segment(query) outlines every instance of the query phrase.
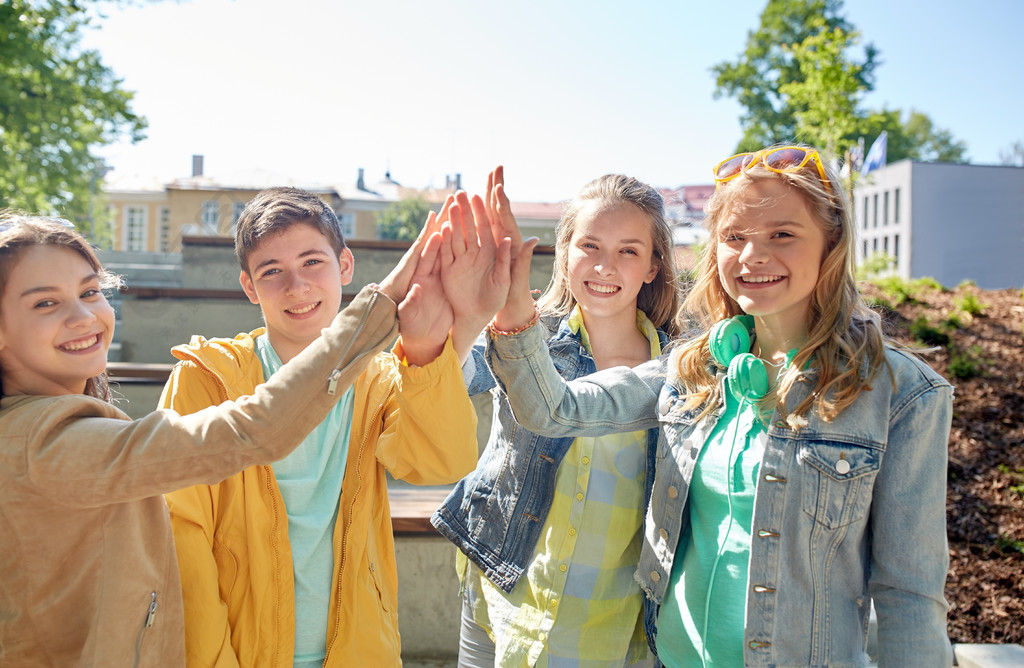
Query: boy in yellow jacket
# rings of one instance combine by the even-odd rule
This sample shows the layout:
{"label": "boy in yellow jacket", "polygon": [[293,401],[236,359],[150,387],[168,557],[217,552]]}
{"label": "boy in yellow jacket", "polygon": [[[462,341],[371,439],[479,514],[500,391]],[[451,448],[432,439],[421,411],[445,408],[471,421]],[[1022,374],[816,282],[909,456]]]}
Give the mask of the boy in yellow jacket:
{"label": "boy in yellow jacket", "polygon": [[[182,581],[188,666],[388,666],[401,664],[397,612],[397,574],[385,472],[418,485],[453,483],[473,469],[477,455],[476,418],[448,332],[454,312],[448,312],[448,324],[419,332],[403,323],[403,336],[390,353],[379,353],[332,412],[292,455],[270,466],[254,466],[215,485],[199,485],[167,495]],[[352,280],[354,259],[344,242],[336,215],[316,195],[290,187],[263,191],[247,204],[237,224],[235,249],[241,266],[240,282],[250,300],[261,307],[266,327],[227,340],[198,337],[172,351],[179,360],[161,396],[161,405],[187,414],[248,393],[314,340],[339,310],[343,287]],[[437,285],[438,304],[452,311]]]}

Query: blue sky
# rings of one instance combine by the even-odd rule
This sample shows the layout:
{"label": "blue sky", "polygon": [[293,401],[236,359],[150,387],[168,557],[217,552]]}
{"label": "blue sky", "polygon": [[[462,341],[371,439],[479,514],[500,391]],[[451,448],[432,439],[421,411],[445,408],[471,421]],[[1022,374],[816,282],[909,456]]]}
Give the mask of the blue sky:
{"label": "blue sky", "polygon": [[[373,182],[389,168],[393,178],[408,186],[444,185],[445,175],[460,172],[467,190],[479,190],[492,165],[504,163],[509,195],[518,200],[557,201],[570,197],[587,181],[606,172],[624,172],[661,187],[708,183],[711,165],[730,154],[740,136],[739,107],[733,99],[713,99],[712,64],[738,58],[766,0],[631,2],[600,0],[521,0],[501,4],[484,0],[423,1],[235,0],[169,0],[123,7],[108,7],[84,39],[136,94],[135,110],[149,118],[148,138],[137,145],[118,144],[105,152],[117,172],[167,179],[190,174],[192,153],[204,154],[206,173],[215,177],[256,166],[311,183],[351,182],[361,166]],[[1016,0],[846,0],[844,14],[881,53],[875,90],[864,99],[865,106],[921,110],[967,145],[970,162],[994,165],[1014,141],[1024,141],[1024,45],[1019,31],[1024,22],[1024,3]]]}

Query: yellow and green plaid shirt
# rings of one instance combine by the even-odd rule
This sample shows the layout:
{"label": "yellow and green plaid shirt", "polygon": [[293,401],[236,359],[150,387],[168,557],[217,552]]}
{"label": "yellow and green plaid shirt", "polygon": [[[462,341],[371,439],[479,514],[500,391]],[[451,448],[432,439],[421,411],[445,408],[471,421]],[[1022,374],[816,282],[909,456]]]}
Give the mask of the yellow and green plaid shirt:
{"label": "yellow and green plaid shirt", "polygon": [[[557,470],[555,495],[532,560],[511,594],[506,594],[487,580],[476,566],[469,566],[466,583],[476,622],[489,631],[496,644],[496,665],[503,667],[565,665],[592,667],[653,665],[642,627],[642,593],[633,576],[641,549],[646,448],[645,430],[596,438],[576,437]],[[650,342],[652,359],[661,353],[657,330],[641,310],[637,312],[637,326]],[[589,340],[578,307],[570,314],[569,327],[580,334],[583,345],[590,351]]]}

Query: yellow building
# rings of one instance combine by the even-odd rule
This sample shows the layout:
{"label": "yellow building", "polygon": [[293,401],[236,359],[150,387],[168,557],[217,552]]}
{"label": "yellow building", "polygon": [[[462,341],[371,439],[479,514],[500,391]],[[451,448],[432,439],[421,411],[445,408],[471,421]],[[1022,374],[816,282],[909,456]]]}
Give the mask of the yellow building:
{"label": "yellow building", "polygon": [[297,182],[292,178],[265,170],[255,169],[215,178],[204,175],[202,156],[193,156],[192,176],[162,183],[154,179],[110,175],[105,188],[111,211],[113,251],[180,252],[182,236],[232,236],[236,222],[246,203],[260,190],[276,186],[294,186],[317,193],[338,215],[346,239],[378,240],[376,214],[396,202],[409,197],[421,197],[437,210],[447,195],[455,191],[459,184],[458,178],[448,180],[444,188],[416,189],[402,186],[387,175],[378,183],[366,183],[362,168],[352,183],[321,185]]}

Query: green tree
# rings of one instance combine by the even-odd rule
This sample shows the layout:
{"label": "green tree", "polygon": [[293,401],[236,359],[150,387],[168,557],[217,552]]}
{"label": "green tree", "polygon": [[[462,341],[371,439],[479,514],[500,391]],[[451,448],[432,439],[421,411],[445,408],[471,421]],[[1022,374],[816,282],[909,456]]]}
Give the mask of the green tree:
{"label": "green tree", "polygon": [[[761,14],[759,29],[749,33],[744,53],[734,62],[723,62],[711,67],[716,79],[715,97],[735,97],[745,110],[741,117],[742,137],[737,147],[738,151],[755,150],[766,145],[799,137],[797,113],[807,111],[806,101],[792,99],[781,90],[782,85],[804,83],[806,77],[793,46],[802,44],[809,38],[839,30],[839,36],[854,33],[852,25],[841,15],[842,0],[770,0]],[[869,43],[864,49],[863,61],[852,63],[851,72],[860,90],[869,91],[873,88],[876,49]]]}
{"label": "green tree", "polygon": [[735,63],[723,62],[712,68],[716,76],[716,96],[735,96],[746,110],[740,119],[744,134],[737,147],[738,151],[753,150],[772,143],[796,140],[812,144],[834,157],[840,157],[863,136],[868,147],[884,130],[888,132],[888,162],[907,158],[926,161],[965,162],[966,144],[955,139],[948,130],[938,128],[926,114],[911,109],[904,121],[902,110],[867,111],[859,106],[864,94],[872,90],[878,52],[870,43],[864,47],[862,60],[851,56],[862,37],[841,14],[842,0],[768,0],[758,30],[749,34],[745,51]]}
{"label": "green tree", "polygon": [[909,159],[920,161],[950,162],[959,163],[966,162],[966,144],[953,138],[950,131],[936,127],[931,119],[926,114],[912,109],[906,115],[905,121],[903,111],[884,109],[863,114],[858,121],[856,131],[846,137],[850,143],[856,143],[857,137],[864,137],[866,147],[884,131],[888,131],[887,144],[887,162]]}
{"label": "green tree", "polygon": [[3,0],[0,4],[0,207],[20,208],[28,212],[63,215],[79,224],[79,229],[95,238],[107,209],[99,201],[105,169],[95,150],[126,135],[134,142],[143,138],[146,121],[131,110],[133,93],[121,88],[122,81],[103,64],[97,51],[81,49],[81,32],[90,21],[90,15],[81,3],[64,0]]}
{"label": "green tree", "polygon": [[863,65],[850,61],[844,54],[859,41],[860,33],[847,31],[840,27],[827,28],[823,17],[812,22],[816,30],[801,42],[785,47],[791,53],[800,73],[800,79],[780,84],[779,92],[788,99],[790,107],[794,109],[795,128],[793,135],[797,140],[822,148],[830,156],[840,155],[846,144],[844,139],[856,130],[859,97],[868,88],[862,76]]}
{"label": "green tree", "polygon": [[421,198],[415,197],[402,200],[375,214],[379,238],[387,240],[399,240],[412,241],[416,239],[431,209],[430,205]]}

